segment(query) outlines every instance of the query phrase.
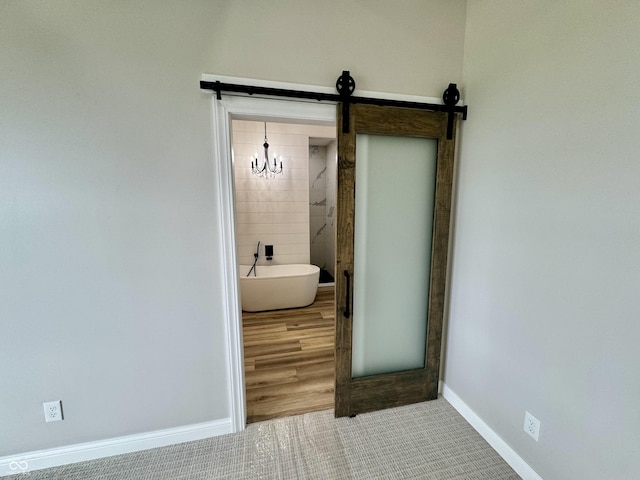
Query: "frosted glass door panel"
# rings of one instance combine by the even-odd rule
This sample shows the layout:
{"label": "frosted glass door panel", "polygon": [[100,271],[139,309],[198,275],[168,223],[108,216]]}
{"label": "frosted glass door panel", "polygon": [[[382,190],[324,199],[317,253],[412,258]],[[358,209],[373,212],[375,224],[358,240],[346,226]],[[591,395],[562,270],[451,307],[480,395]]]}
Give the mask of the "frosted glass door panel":
{"label": "frosted glass door panel", "polygon": [[423,368],[425,359],[435,186],[437,139],[413,138],[376,135],[356,135],[356,160],[354,246],[352,378]]}

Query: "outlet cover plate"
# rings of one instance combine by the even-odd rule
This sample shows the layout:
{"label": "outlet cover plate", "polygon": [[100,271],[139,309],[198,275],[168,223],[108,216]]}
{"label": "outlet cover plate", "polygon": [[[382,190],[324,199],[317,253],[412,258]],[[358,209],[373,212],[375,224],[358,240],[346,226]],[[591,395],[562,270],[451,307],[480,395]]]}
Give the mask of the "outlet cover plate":
{"label": "outlet cover plate", "polygon": [[55,401],[47,402],[43,403],[44,414],[46,422],[50,422],[59,421],[63,420],[62,408],[60,399]]}
{"label": "outlet cover plate", "polygon": [[529,412],[525,410],[524,424],[523,428],[525,432],[533,438],[537,442],[539,438],[540,426],[540,421]]}

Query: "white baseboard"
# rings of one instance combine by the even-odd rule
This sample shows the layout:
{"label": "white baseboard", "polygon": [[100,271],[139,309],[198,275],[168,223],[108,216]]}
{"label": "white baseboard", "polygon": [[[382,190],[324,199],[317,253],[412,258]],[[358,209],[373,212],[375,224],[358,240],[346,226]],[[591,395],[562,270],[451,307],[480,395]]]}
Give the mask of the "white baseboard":
{"label": "white baseboard", "polygon": [[147,433],[132,435],[97,441],[25,453],[12,456],[0,457],[0,477],[27,472],[84,461],[160,447],[232,433],[232,425],[231,418],[180,427],[160,430]]}
{"label": "white baseboard", "polygon": [[442,395],[492,447],[524,480],[543,480],[510,446],[499,437],[497,433],[490,428],[473,410],[444,383],[442,383]]}
{"label": "white baseboard", "polygon": [[[0,477],[101,458],[212,437],[233,432],[231,418],[215,421],[110,439],[32,452],[0,458]],[[440,389],[444,397],[524,480],[544,480],[510,447],[461,399],[445,384],[440,382]]]}

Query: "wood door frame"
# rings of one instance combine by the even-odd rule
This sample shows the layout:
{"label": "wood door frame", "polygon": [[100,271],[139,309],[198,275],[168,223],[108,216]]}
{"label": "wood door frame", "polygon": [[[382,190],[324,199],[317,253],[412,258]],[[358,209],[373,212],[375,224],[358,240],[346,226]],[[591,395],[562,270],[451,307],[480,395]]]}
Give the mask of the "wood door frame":
{"label": "wood door frame", "polygon": [[[235,201],[231,147],[231,118],[275,118],[287,119],[292,123],[310,121],[336,121],[335,105],[302,100],[276,100],[244,95],[224,95],[221,100],[217,100],[215,94],[203,94],[210,95],[212,106],[211,112],[213,181],[216,202],[212,209],[219,227],[217,240],[220,246],[220,283],[222,287],[219,297],[224,315],[225,368],[229,407],[228,417],[224,419],[229,424],[228,433],[235,433],[246,429],[246,415],[243,346],[235,232]],[[320,87],[316,85],[298,84],[203,73],[201,80],[205,81],[265,86],[275,88],[327,93],[335,93],[334,87]],[[366,91],[361,91],[362,95],[375,98],[386,98],[423,103],[442,103],[440,98]]]}
{"label": "wood door frame", "polygon": [[[441,344],[445,301],[454,161],[455,135],[455,123],[452,139],[446,139],[447,117],[446,113],[364,105],[351,105],[349,133],[338,132],[338,196],[336,216],[337,232],[344,239],[344,243],[336,242],[336,378],[335,411],[336,417],[344,416],[414,403],[437,398],[440,368]],[[348,293],[346,278],[340,272],[348,272],[353,278],[355,189],[355,172],[356,166],[355,137],[357,133],[409,136],[438,139],[434,209],[425,364],[424,368],[352,379],[352,316],[345,313],[351,311],[353,282]],[[342,107],[338,105],[338,125],[342,125]],[[401,133],[408,129],[421,131],[420,135]]]}

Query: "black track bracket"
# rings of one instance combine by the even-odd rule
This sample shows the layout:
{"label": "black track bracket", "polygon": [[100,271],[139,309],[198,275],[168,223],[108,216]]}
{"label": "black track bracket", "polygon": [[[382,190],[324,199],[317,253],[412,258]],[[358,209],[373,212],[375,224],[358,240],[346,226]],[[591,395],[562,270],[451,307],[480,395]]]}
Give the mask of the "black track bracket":
{"label": "black track bracket", "polygon": [[342,104],[342,127],[343,133],[349,133],[350,119],[350,105],[351,103],[350,98],[355,89],[355,80],[350,75],[350,71],[343,71],[341,76],[336,80],[336,89],[340,97],[340,101]]}

